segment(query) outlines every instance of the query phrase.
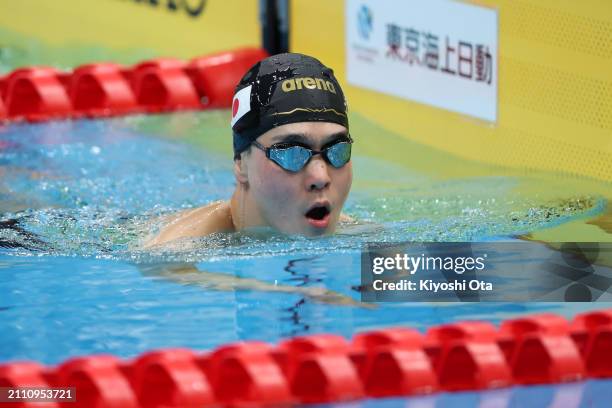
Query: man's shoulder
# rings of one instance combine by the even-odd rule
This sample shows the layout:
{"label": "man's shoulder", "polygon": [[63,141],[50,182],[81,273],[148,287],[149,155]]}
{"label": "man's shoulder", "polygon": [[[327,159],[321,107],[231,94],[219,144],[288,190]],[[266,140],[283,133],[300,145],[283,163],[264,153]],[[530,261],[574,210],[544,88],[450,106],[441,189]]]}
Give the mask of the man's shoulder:
{"label": "man's shoulder", "polygon": [[157,235],[144,244],[145,248],[163,244],[175,240],[183,238],[195,238],[205,236],[217,232],[233,231],[233,226],[229,201],[217,201],[201,207],[182,211],[178,213],[167,216],[162,222],[165,224]]}

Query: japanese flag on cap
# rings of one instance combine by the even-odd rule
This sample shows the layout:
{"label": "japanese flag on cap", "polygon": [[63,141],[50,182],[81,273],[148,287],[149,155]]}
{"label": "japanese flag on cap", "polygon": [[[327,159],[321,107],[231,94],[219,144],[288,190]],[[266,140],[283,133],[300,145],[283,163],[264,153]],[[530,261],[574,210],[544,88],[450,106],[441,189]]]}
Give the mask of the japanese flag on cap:
{"label": "japanese flag on cap", "polygon": [[250,100],[252,85],[250,85],[237,92],[234,96],[232,104],[232,115],[231,126],[232,128],[239,119],[251,110]]}

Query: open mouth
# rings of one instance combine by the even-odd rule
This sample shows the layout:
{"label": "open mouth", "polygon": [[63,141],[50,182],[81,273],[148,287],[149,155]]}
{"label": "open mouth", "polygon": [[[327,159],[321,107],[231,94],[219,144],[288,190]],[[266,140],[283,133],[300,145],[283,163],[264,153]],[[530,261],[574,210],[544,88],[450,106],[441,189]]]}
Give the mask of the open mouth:
{"label": "open mouth", "polygon": [[328,227],[330,220],[330,212],[329,204],[316,204],[308,210],[305,214],[306,219],[311,226],[320,229],[324,229]]}
{"label": "open mouth", "polygon": [[315,206],[312,208],[305,214],[307,218],[315,220],[323,220],[330,213],[329,209],[325,206],[321,205],[322,206]]}

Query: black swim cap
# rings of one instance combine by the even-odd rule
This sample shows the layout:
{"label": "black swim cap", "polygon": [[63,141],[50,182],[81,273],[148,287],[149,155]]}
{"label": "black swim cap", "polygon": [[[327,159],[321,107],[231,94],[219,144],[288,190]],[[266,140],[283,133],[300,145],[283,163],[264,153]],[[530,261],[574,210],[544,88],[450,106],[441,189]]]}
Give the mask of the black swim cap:
{"label": "black swim cap", "polygon": [[255,64],[243,77],[236,88],[232,106],[232,116],[233,144],[235,157],[248,148],[257,137],[274,127],[290,123],[320,121],[337,123],[348,128],[347,107],[343,92],[332,70],[313,57],[296,53],[285,53],[269,57]]}

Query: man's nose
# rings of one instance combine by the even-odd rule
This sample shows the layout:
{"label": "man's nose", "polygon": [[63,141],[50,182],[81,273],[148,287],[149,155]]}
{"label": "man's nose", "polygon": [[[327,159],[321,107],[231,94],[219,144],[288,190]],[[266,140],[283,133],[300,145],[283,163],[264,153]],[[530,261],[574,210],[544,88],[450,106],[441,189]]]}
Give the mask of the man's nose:
{"label": "man's nose", "polygon": [[311,160],[307,165],[306,169],[306,186],[309,191],[322,190],[328,187],[331,181],[329,173],[328,165],[325,161],[321,156],[314,156]]}

